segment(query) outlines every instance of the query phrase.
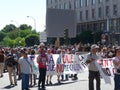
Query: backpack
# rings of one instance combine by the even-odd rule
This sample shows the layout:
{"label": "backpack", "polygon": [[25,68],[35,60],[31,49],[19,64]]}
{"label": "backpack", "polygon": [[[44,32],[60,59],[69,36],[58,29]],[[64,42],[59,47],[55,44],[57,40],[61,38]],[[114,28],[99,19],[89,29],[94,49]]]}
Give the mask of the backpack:
{"label": "backpack", "polygon": [[16,65],[17,64],[16,60],[15,62],[13,58],[8,58],[6,62],[6,64],[8,67],[12,67]]}

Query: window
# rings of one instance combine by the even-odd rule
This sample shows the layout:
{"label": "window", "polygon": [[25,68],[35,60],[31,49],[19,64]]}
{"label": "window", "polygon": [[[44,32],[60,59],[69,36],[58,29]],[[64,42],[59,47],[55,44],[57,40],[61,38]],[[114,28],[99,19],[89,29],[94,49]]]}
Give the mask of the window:
{"label": "window", "polygon": [[66,3],[64,3],[64,9],[68,9],[68,4]]}
{"label": "window", "polygon": [[82,0],[80,0],[80,8],[81,8],[83,4]]}
{"label": "window", "polygon": [[82,22],[82,11],[80,11],[80,19]]}
{"label": "window", "polygon": [[71,2],[69,2],[69,9],[73,8],[72,7]]}
{"label": "window", "polygon": [[55,3],[57,3],[57,0],[55,0]]}
{"label": "window", "polygon": [[109,16],[109,6],[106,6],[106,11],[105,9],[106,13],[106,16]]}
{"label": "window", "polygon": [[86,20],[88,20],[88,10],[86,10]]}
{"label": "window", "polygon": [[88,6],[89,1],[88,3],[89,0],[86,0],[85,2],[85,6]]}
{"label": "window", "polygon": [[107,3],[109,0],[106,0]]}
{"label": "window", "polygon": [[99,5],[102,1],[103,0],[98,0]]}
{"label": "window", "polygon": [[101,18],[102,16],[102,10],[100,6],[98,9],[98,17]]}
{"label": "window", "polygon": [[117,15],[117,5],[113,5],[113,15]]}
{"label": "window", "polygon": [[74,3],[74,8],[77,8],[77,3],[78,5],[77,0],[75,0]]}
{"label": "window", "polygon": [[92,5],[96,4],[95,3],[95,0],[92,0]]}
{"label": "window", "polygon": [[95,16],[95,9],[92,9],[92,17],[94,20]]}

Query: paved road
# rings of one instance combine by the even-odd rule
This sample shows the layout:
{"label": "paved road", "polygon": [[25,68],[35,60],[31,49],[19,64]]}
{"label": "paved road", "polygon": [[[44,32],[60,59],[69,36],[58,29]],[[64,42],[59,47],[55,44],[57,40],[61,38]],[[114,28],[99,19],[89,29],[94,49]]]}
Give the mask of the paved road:
{"label": "paved road", "polygon": [[[53,84],[52,86],[46,86],[46,90],[88,90],[88,72],[83,72],[85,73],[78,74],[78,80],[74,81],[70,79],[72,78],[69,79],[69,81],[63,81],[59,86],[57,83],[57,76],[53,76],[52,80]],[[2,78],[0,78],[0,90],[9,90],[7,89],[12,90],[21,90],[21,81],[18,81],[18,85],[14,87],[9,87],[9,80],[8,73],[4,73],[4,77]],[[107,84],[106,85],[104,81],[103,80],[102,78],[101,80],[101,90],[113,90],[114,85],[113,80],[113,78],[111,78],[112,84],[111,85]],[[37,86],[30,88],[32,90],[38,90]]]}

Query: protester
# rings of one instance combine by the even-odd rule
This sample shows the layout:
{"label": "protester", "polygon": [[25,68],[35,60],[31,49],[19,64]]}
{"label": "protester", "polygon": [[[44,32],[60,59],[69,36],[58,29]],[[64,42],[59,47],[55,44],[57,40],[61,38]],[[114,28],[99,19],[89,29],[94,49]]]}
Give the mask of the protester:
{"label": "protester", "polygon": [[38,88],[40,88],[40,84],[42,83],[42,89],[45,89],[45,80],[47,67],[46,64],[48,62],[48,58],[46,54],[46,51],[44,47],[44,44],[41,43],[40,46],[40,53],[38,57],[37,58],[37,62],[39,66],[39,77],[38,84]]}
{"label": "protester", "polygon": [[[52,80],[51,82],[52,76],[53,75],[47,75],[46,85],[47,84],[48,84],[52,85]],[[47,51],[48,61],[49,63],[52,55],[52,54],[50,49],[48,47]]]}
{"label": "protester", "polygon": [[22,52],[23,56],[23,57],[20,58],[19,61],[20,66],[21,70],[22,86],[22,90],[30,90],[29,87],[29,74],[30,74],[32,70],[30,62],[29,63],[30,59],[29,61],[30,58],[28,58],[28,53],[25,51]]}
{"label": "protester", "polygon": [[35,63],[34,59],[35,61],[35,52],[33,48],[30,53],[30,57],[29,55],[31,65],[32,65],[33,70],[30,75],[30,86],[35,85],[36,85],[36,76],[37,78],[36,72],[34,72],[35,65],[34,61]]}
{"label": "protester", "polygon": [[[7,60],[6,59],[5,63],[7,67],[8,73],[9,75],[10,85],[17,85],[16,72],[16,67],[17,63],[14,58],[13,55],[9,54]],[[14,82],[13,84],[12,75],[14,78]]]}
{"label": "protester", "polygon": [[[61,80],[64,81],[65,78],[66,82],[68,80],[68,76],[70,75],[66,74],[62,74],[61,76]],[[62,58],[63,60],[66,53],[65,49],[62,49],[61,52]]]}
{"label": "protester", "polygon": [[115,69],[115,71],[114,74],[115,72],[114,77],[114,90],[120,90],[120,47],[119,47],[115,49],[115,59],[114,57],[113,62]]}
{"label": "protester", "polygon": [[[61,50],[62,49],[58,48],[56,53],[59,54],[59,58],[57,59],[61,59]],[[61,76],[59,72],[57,75],[57,78],[58,84],[61,84],[60,77]],[[61,60],[57,60],[57,64],[61,64]]]}
{"label": "protester", "polygon": [[4,58],[5,60],[4,55],[4,51],[0,51],[0,77],[3,77],[4,63]]}
{"label": "protester", "polygon": [[89,68],[88,66],[89,70],[89,90],[94,90],[94,79],[96,79],[96,90],[101,90],[100,87],[100,74],[98,69],[96,65],[95,66],[95,62],[99,59],[99,55],[97,54],[99,46],[98,46],[95,44],[94,43],[91,47],[91,51],[90,54],[88,54],[87,58],[86,63],[89,64]]}

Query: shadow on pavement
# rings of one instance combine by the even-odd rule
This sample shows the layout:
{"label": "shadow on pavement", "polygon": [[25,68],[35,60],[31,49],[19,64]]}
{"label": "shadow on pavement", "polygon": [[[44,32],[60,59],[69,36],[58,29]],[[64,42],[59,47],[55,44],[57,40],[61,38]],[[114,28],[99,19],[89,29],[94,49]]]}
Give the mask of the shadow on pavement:
{"label": "shadow on pavement", "polygon": [[16,86],[12,85],[7,85],[9,86],[5,86],[4,89],[10,89]]}

